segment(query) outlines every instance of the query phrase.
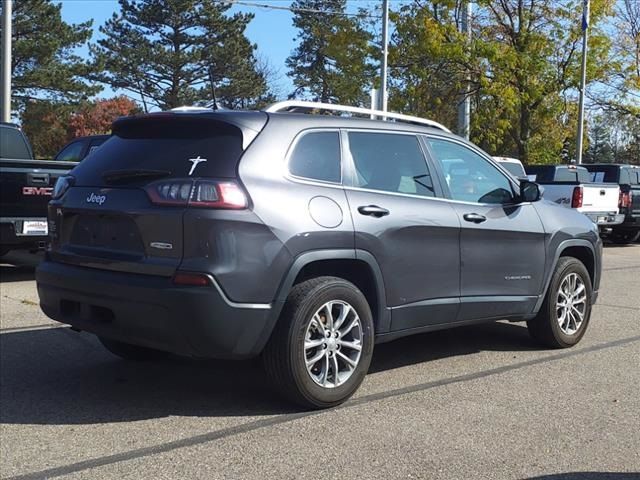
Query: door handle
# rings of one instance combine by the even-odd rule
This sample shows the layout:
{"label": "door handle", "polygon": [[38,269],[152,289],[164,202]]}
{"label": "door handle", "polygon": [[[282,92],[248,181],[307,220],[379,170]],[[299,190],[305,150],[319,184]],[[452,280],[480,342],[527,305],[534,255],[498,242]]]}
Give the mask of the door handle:
{"label": "door handle", "polygon": [[486,221],[486,217],[482,215],[475,213],[468,213],[463,215],[464,220],[478,224],[483,222]]}
{"label": "door handle", "polygon": [[388,215],[390,213],[387,209],[374,205],[370,205],[366,206],[362,206],[358,207],[359,214],[371,216],[378,218]]}
{"label": "door handle", "polygon": [[27,181],[29,185],[33,185],[37,186],[41,185],[48,186],[50,182],[50,178],[49,174],[43,173],[45,174],[39,173],[28,173],[27,177]]}

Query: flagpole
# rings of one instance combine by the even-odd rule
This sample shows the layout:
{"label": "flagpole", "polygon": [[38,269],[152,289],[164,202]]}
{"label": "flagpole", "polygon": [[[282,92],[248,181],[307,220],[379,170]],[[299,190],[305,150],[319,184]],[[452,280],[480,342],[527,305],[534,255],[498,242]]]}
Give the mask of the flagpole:
{"label": "flagpole", "polygon": [[590,0],[583,0],[583,13],[582,22],[583,38],[582,59],[581,70],[580,93],[578,119],[577,142],[576,163],[581,165],[582,161],[583,140],[584,130],[584,106],[586,83],[586,74],[588,43],[588,31],[590,11]]}
{"label": "flagpole", "polygon": [[12,71],[11,67],[12,37],[12,4],[13,0],[2,0],[2,31],[1,48],[2,58],[0,70],[1,70],[0,81],[1,85],[0,100],[0,122],[11,122],[11,75]]}

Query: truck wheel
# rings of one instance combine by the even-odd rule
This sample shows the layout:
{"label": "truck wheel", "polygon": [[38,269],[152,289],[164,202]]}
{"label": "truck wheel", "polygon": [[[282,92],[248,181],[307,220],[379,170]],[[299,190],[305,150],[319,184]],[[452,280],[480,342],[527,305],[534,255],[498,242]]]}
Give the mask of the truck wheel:
{"label": "truck wheel", "polygon": [[137,362],[159,360],[165,358],[169,355],[167,352],[117,341],[102,337],[98,337],[103,346],[110,352],[115,355],[129,361],[135,361]]}
{"label": "truck wheel", "polygon": [[364,379],[370,365],[374,343],[374,331],[371,310],[365,297],[356,286],[345,280],[334,277],[319,277],[295,285],[288,297],[278,322],[262,355],[263,362],[268,375],[275,387],[289,399],[307,408],[328,408],[342,403],[354,393]]}
{"label": "truck wheel", "polygon": [[546,347],[555,348],[566,348],[577,344],[583,336],[586,330],[590,319],[592,290],[591,282],[589,274],[582,262],[572,257],[561,257],[558,262],[544,301],[538,314],[535,318],[527,322],[528,329],[532,337]]}
{"label": "truck wheel", "polygon": [[628,244],[632,243],[636,241],[640,238],[640,231],[619,231],[614,230],[608,237],[613,243],[620,244]]}

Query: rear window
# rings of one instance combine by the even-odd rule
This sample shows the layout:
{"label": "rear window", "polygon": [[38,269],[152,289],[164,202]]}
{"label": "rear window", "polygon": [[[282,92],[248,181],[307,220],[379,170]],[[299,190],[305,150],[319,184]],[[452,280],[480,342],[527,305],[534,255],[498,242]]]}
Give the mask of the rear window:
{"label": "rear window", "polygon": [[553,183],[557,182],[578,183],[592,183],[591,174],[586,168],[582,167],[550,166],[526,166],[526,173],[530,180],[536,181],[542,183]]}
{"label": "rear window", "polygon": [[31,159],[32,157],[29,147],[21,131],[15,128],[3,126],[0,126],[0,157],[11,159]]}
{"label": "rear window", "polygon": [[517,177],[521,177],[526,176],[525,170],[521,164],[513,162],[499,162],[501,166],[514,176]]}
{"label": "rear window", "polygon": [[[590,173],[590,177],[592,182],[601,183],[617,183],[624,180],[620,178],[620,169],[615,166],[586,166]],[[626,181],[621,183],[627,183]]]}
{"label": "rear window", "polygon": [[114,134],[73,170],[78,184],[91,185],[103,185],[102,173],[125,170],[149,170],[166,171],[170,177],[203,177],[236,178],[238,162],[243,152],[243,141],[240,129],[230,124],[209,118],[177,117],[162,117],[133,119],[114,123]]}
{"label": "rear window", "polygon": [[589,173],[586,169],[582,168],[557,168],[556,171],[554,181],[557,182],[566,182],[587,183],[591,183],[591,177]]}

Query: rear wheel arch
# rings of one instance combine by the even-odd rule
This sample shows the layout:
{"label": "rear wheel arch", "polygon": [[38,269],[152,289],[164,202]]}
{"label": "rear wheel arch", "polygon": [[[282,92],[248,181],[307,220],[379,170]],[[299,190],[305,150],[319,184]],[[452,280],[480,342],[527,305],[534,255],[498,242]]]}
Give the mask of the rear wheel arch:
{"label": "rear wheel arch", "polygon": [[368,251],[344,250],[321,250],[304,253],[296,258],[280,286],[273,306],[271,331],[275,325],[289,293],[294,286],[308,279],[321,276],[330,276],[342,278],[352,283],[361,290],[368,302],[373,316],[375,333],[383,333],[389,330],[390,322],[390,317],[386,304],[386,295],[381,270],[376,260]]}

